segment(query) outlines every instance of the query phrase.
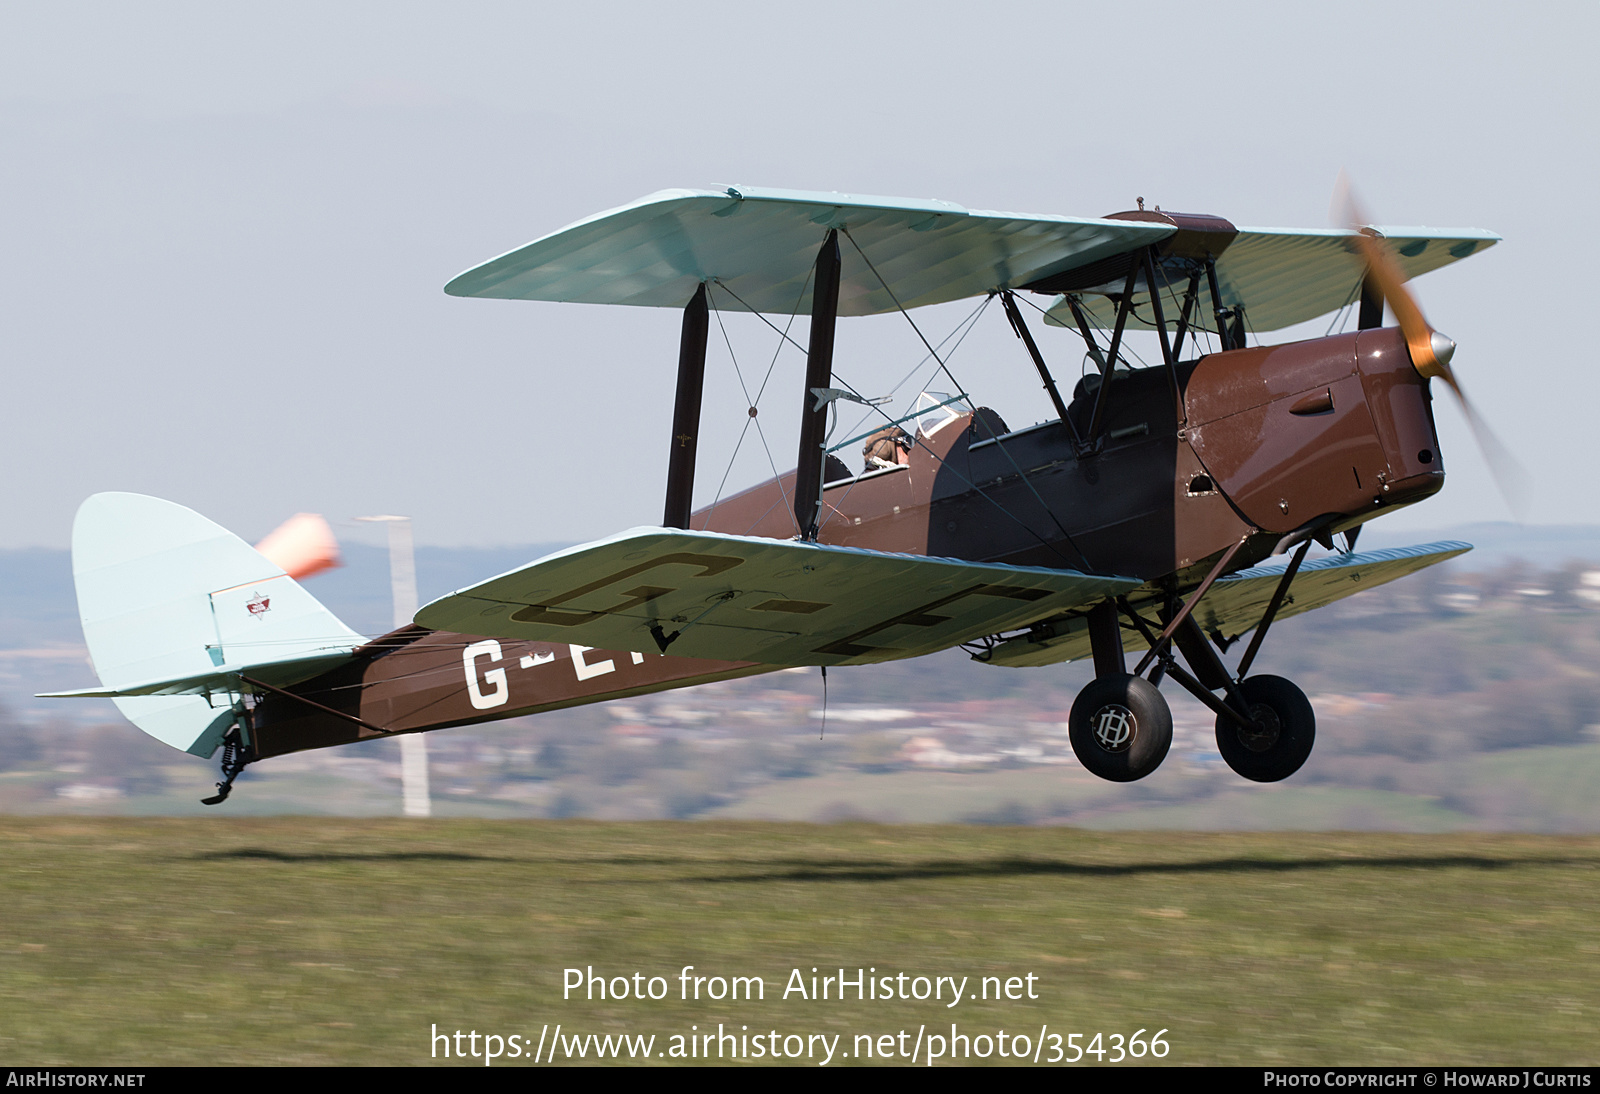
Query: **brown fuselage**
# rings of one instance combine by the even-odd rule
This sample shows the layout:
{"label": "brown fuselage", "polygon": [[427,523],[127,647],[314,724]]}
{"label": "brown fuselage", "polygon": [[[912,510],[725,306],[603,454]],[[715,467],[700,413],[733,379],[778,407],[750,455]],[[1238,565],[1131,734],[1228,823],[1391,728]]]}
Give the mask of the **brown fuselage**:
{"label": "brown fuselage", "polygon": [[[1177,366],[1178,404],[1166,368],[1141,369],[1114,377],[1097,447],[1084,453],[1061,421],[1006,433],[991,411],[962,414],[919,438],[904,464],[826,485],[817,541],[892,552],[1123,575],[1184,591],[1231,545],[1248,540],[1230,562],[1232,570],[1255,564],[1286,536],[1311,527],[1336,532],[1437,492],[1444,482],[1427,383],[1413,368],[1399,330],[1382,328],[1317,340],[1212,354]],[[257,758],[386,735],[463,725],[771,671],[780,666],[499,640],[409,627],[369,643],[350,663],[289,690],[367,724],[359,725],[279,694],[263,697],[251,711],[250,733]],[[791,472],[693,514],[691,528],[788,540],[796,535]],[[1086,433],[1094,395],[1080,389],[1067,411],[1081,433]]]}

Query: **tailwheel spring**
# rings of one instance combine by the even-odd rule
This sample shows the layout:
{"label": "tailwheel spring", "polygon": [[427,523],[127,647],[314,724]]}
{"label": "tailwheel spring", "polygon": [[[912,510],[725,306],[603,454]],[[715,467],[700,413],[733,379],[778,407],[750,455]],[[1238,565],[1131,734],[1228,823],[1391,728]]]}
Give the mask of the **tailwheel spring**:
{"label": "tailwheel spring", "polygon": [[202,804],[211,805],[219,804],[227,799],[231,792],[234,781],[254,758],[251,748],[244,742],[239,725],[236,723],[224,736],[221,763],[221,772],[224,779],[216,784],[219,793],[202,799]]}

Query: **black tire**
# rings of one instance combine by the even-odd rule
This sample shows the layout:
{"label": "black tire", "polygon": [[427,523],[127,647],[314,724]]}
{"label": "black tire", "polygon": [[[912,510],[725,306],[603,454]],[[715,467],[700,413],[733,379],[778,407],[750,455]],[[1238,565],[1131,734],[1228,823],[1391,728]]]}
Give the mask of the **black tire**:
{"label": "black tire", "polygon": [[1239,687],[1260,729],[1255,733],[1248,732],[1231,719],[1219,716],[1216,723],[1216,739],[1221,756],[1237,774],[1257,782],[1281,781],[1299,770],[1311,753],[1315,737],[1315,718],[1312,706],[1302,691],[1290,681],[1270,674],[1246,678]]}
{"label": "black tire", "polygon": [[1167,755],[1172,739],[1172,720],[1169,706],[1157,687],[1143,678],[1128,674],[1097,678],[1080,692],[1072,707],[1069,722],[1070,740],[1076,756],[1091,773],[1110,781],[1129,782],[1141,779],[1155,770]]}

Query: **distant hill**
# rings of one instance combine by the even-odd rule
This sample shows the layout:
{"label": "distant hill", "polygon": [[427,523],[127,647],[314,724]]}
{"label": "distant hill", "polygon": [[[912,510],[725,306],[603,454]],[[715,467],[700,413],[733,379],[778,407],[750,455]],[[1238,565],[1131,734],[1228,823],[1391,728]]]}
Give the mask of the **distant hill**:
{"label": "distant hill", "polygon": [[[801,669],[428,734],[440,815],[844,819],[1217,828],[1296,827],[1597,831],[1600,815],[1592,789],[1600,761],[1600,603],[1565,565],[1572,558],[1600,559],[1600,529],[1481,525],[1362,539],[1362,547],[1463,537],[1483,545],[1464,572],[1427,571],[1275,626],[1255,671],[1285,676],[1302,686],[1317,708],[1317,749],[1304,771],[1280,787],[1245,784],[1221,764],[1211,712],[1173,687],[1174,749],[1160,772],[1134,785],[1103,783],[1084,772],[1071,754],[1064,723],[1092,664],[1013,669],[982,665],[958,650],[902,661],[830,671],[825,692],[820,672]],[[32,693],[93,684],[77,623],[67,552],[0,551],[0,812],[198,813],[215,780],[215,764],[179,754],[138,733],[104,700],[35,700]],[[398,750],[392,740],[275,759],[250,769],[229,813],[389,814],[398,811]],[[381,633],[390,622],[387,552],[353,545],[344,568],[309,580],[306,586],[359,631]],[[543,545],[495,550],[424,548],[417,553],[424,600],[514,567],[550,550]]]}
{"label": "distant hill", "polygon": [[1457,569],[1474,570],[1496,568],[1509,562],[1521,561],[1540,568],[1556,568],[1575,560],[1600,562],[1600,525],[1527,525],[1508,522],[1482,522],[1418,531],[1391,531],[1380,521],[1367,525],[1359,541],[1358,548],[1401,546],[1446,539],[1463,540],[1473,544],[1475,550],[1451,564]]}
{"label": "distant hill", "polygon": [[[68,719],[119,719],[108,703],[38,701],[31,698],[34,692],[92,686],[95,681],[85,662],[68,550],[41,549],[0,550],[0,699],[18,711],[31,710],[43,716],[41,702]],[[1358,545],[1362,549],[1456,539],[1474,543],[1476,550],[1448,565],[1459,572],[1495,570],[1518,559],[1537,569],[1555,569],[1575,560],[1593,560],[1600,566],[1600,525],[1520,525],[1509,523],[1482,523],[1411,532],[1387,530],[1380,521],[1365,531]],[[307,588],[356,631],[375,635],[389,631],[392,617],[387,549],[355,544],[344,546],[345,566],[307,580]],[[420,547],[417,551],[418,592],[422,602],[519,566],[566,545],[549,543],[497,548]]]}

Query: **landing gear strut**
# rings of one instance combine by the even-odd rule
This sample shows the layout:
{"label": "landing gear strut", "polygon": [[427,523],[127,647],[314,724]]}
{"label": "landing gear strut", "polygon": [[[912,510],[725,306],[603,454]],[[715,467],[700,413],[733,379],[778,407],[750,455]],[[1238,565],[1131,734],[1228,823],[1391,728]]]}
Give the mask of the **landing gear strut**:
{"label": "landing gear strut", "polygon": [[[1234,677],[1191,612],[1242,544],[1242,540],[1223,555],[1181,609],[1171,591],[1161,617],[1165,624],[1160,634],[1124,599],[1103,601],[1088,613],[1088,630],[1097,677],[1075,700],[1068,725],[1074,753],[1089,771],[1108,780],[1126,782],[1143,778],[1157,768],[1171,747],[1172,727],[1171,711],[1155,685],[1163,676],[1170,677],[1216,713],[1216,740],[1223,759],[1238,774],[1257,782],[1277,782],[1297,772],[1309,756],[1315,740],[1315,715],[1303,692],[1289,681],[1273,675],[1245,676],[1303,560],[1309,541],[1292,557]],[[1131,675],[1126,669],[1119,612],[1150,648]],[[1175,645],[1193,671],[1184,671],[1173,654]]]}

